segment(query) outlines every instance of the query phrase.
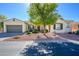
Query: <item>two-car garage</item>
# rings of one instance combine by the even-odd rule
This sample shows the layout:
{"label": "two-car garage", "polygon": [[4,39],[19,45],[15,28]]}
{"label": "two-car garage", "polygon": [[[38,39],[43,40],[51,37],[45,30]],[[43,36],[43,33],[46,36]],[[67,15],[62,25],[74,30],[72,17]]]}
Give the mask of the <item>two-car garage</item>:
{"label": "two-car garage", "polygon": [[9,20],[8,20],[4,22],[4,32],[11,33],[21,33],[26,31],[26,26],[25,22],[14,18]]}
{"label": "two-car garage", "polygon": [[6,25],[7,31],[9,33],[22,33],[22,25]]}

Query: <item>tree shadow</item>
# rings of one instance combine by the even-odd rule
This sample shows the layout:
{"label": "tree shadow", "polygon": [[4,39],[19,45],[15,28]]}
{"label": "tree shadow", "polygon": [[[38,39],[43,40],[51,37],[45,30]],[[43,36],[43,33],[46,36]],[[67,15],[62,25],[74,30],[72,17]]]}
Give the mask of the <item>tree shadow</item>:
{"label": "tree shadow", "polygon": [[[37,37],[37,41],[36,39],[33,44],[30,46],[24,49],[26,51],[22,53],[24,56],[79,56],[79,45],[78,44],[74,44],[69,42],[64,42],[60,43],[49,41],[51,42],[46,41],[49,40],[53,39],[51,37],[45,38],[39,38],[42,36],[38,35]],[[49,38],[50,39],[48,39],[48,38]],[[44,42],[44,40],[45,40],[45,41]]]}

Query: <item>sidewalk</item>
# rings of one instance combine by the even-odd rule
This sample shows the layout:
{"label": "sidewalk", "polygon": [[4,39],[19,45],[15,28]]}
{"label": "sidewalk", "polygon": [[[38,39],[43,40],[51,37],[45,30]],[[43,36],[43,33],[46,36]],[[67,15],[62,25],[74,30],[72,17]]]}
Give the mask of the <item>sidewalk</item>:
{"label": "sidewalk", "polygon": [[3,40],[11,38],[12,37],[7,37],[5,38],[0,38],[0,41],[4,41]]}

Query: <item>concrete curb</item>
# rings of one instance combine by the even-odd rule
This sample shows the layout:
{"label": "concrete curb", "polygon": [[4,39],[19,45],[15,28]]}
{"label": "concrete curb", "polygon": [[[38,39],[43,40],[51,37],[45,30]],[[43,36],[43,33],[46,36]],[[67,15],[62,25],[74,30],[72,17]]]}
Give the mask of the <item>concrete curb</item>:
{"label": "concrete curb", "polygon": [[[22,48],[17,52],[16,56],[21,56],[21,54],[20,53],[24,50],[22,49],[26,48],[26,45],[32,45],[33,43],[33,41],[26,41],[26,42]],[[27,44],[27,42],[28,42],[28,43]]]}
{"label": "concrete curb", "polygon": [[79,44],[79,41],[77,41],[69,39],[59,36],[59,38],[63,39],[75,44]]}

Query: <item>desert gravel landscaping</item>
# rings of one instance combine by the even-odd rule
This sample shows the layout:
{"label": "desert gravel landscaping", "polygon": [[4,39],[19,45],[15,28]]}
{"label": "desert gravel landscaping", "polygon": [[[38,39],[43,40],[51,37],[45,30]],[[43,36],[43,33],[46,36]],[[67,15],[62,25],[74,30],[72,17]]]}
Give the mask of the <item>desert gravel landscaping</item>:
{"label": "desert gravel landscaping", "polygon": [[7,39],[2,41],[31,41],[37,39],[37,35],[35,34],[29,35],[23,34],[25,35],[20,35]]}
{"label": "desert gravel landscaping", "polygon": [[[22,35],[18,35],[14,37],[13,37],[10,38],[2,41],[40,41],[47,40],[51,40],[55,39],[55,40],[60,38],[58,36],[57,38],[57,34],[55,37],[55,35],[51,33],[47,33],[45,37],[42,33],[37,33],[39,34],[32,34],[28,35],[24,34]],[[46,36],[47,36],[47,37],[46,38]]]}
{"label": "desert gravel landscaping", "polygon": [[59,35],[61,37],[63,37],[67,39],[78,41],[79,41],[79,35],[73,34],[68,34],[64,33],[66,34],[56,34]]}

